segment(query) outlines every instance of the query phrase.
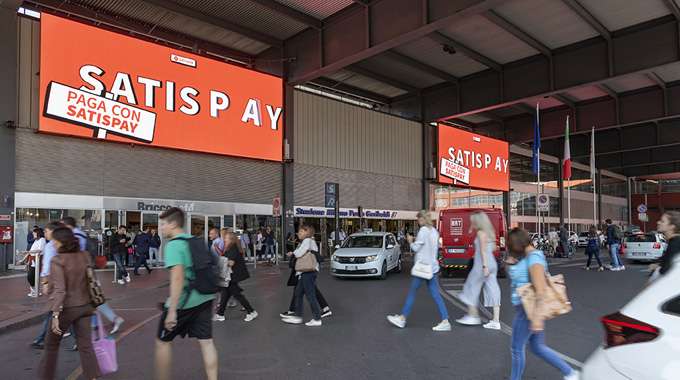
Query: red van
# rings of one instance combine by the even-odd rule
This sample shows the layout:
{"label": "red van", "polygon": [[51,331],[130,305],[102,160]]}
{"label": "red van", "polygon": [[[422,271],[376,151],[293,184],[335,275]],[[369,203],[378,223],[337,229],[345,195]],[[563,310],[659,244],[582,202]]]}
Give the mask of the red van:
{"label": "red van", "polygon": [[470,232],[470,216],[475,212],[481,211],[487,214],[496,232],[496,250],[494,254],[498,263],[498,271],[500,278],[505,276],[504,264],[503,260],[506,254],[506,236],[507,230],[505,217],[503,210],[494,208],[488,209],[459,209],[441,210],[439,220],[439,229],[441,238],[440,257],[440,265],[444,275],[448,276],[455,269],[468,270],[472,268],[474,256],[474,233]]}

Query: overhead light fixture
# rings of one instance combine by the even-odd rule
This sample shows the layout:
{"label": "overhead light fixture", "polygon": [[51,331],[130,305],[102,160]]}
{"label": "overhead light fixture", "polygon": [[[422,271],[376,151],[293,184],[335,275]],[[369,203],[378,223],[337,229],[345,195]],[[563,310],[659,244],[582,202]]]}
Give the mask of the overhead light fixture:
{"label": "overhead light fixture", "polygon": [[442,44],[442,50],[447,53],[452,55],[457,53],[456,49],[452,46],[446,44]]}

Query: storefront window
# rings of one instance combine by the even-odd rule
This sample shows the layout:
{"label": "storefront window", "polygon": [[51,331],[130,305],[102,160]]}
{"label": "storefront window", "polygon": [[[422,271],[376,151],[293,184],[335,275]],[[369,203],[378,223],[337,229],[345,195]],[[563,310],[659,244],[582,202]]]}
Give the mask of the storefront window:
{"label": "storefront window", "polygon": [[431,205],[430,209],[433,211],[439,211],[445,209],[468,208],[503,208],[503,191],[488,191],[467,189],[451,186],[430,185],[431,201]]}
{"label": "storefront window", "polygon": [[601,176],[601,191],[603,195],[607,195],[616,197],[625,198],[627,195],[627,184],[625,180]]}
{"label": "storefront window", "polygon": [[50,222],[60,220],[68,216],[73,217],[81,229],[86,233],[91,234],[101,232],[101,222],[102,214],[100,210],[84,210],[52,209],[16,208],[16,225],[15,235],[17,238],[15,244],[15,250],[24,252],[27,248],[27,239],[29,231],[32,231],[34,225],[42,228]]}

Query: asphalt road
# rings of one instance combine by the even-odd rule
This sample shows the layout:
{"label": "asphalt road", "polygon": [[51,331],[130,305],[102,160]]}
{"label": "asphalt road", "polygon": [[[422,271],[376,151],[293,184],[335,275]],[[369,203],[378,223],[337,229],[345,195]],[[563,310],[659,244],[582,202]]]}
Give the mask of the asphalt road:
{"label": "asphalt road", "polygon": [[[434,333],[430,328],[438,322],[436,306],[422,287],[407,329],[400,330],[389,325],[384,316],[401,311],[409,283],[408,273],[390,275],[387,280],[343,280],[332,278],[325,272],[320,276],[319,285],[331,304],[334,315],[325,320],[321,329],[281,324],[278,314],[287,308],[292,289],[284,286],[288,273],[288,268],[260,268],[250,280],[243,284],[247,296],[261,316],[251,323],[242,322],[243,313],[236,309],[228,309],[227,321],[214,323],[214,336],[220,357],[220,378],[229,379],[442,379],[508,379],[510,363],[510,338],[507,332],[487,331],[481,328],[456,326],[449,333]],[[547,323],[547,343],[575,363],[583,362],[602,340],[601,316],[616,311],[635,295],[644,284],[646,274],[641,271],[644,267],[631,265],[626,272],[585,272],[583,255],[568,261],[553,260],[550,272],[565,274],[575,311]],[[151,379],[153,372],[154,335],[158,321],[154,304],[166,296],[167,288],[152,289],[136,298],[114,305],[128,321],[118,342],[119,372],[106,379]],[[38,328],[33,327],[2,335],[0,349],[3,379],[33,379],[40,353],[27,347]],[[178,339],[174,347],[174,379],[199,379],[204,377],[198,344],[194,341]],[[441,280],[452,321],[463,315],[454,294],[461,288],[464,276],[458,276]],[[561,379],[557,371],[528,354],[528,364],[525,379]],[[58,378],[66,378],[78,368],[77,354],[62,350]],[[503,295],[502,321],[510,326],[514,314],[509,301],[508,280],[501,280]],[[311,313],[305,305],[307,319]]]}

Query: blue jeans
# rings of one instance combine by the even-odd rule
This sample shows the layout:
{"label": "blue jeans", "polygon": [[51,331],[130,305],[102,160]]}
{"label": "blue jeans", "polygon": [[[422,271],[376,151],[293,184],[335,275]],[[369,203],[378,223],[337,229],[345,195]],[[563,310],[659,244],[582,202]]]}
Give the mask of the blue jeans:
{"label": "blue jeans", "polygon": [[572,368],[551,349],[545,345],[545,335],[543,331],[539,332],[532,332],[530,329],[530,323],[522,305],[515,306],[516,314],[513,323],[513,327],[511,351],[512,361],[511,380],[521,380],[526,364],[525,350],[527,343],[529,343],[531,351],[537,356],[560,371],[563,376],[567,376],[574,372]]}
{"label": "blue jeans", "polygon": [[442,298],[439,292],[438,279],[438,275],[436,272],[431,280],[427,280],[413,276],[409,292],[401,314],[406,318],[410,314],[414,303],[417,291],[424,282],[426,282],[430,293],[438,308],[442,320],[448,319],[448,312],[445,306]]}
{"label": "blue jeans", "polygon": [[124,259],[122,255],[118,254],[114,254],[113,256],[114,260],[116,263],[117,267],[117,271],[116,276],[118,280],[122,280],[124,277],[128,277],[129,275],[123,263]]}
{"label": "blue jeans", "polygon": [[34,339],[34,343],[44,343],[45,339],[48,329],[50,329],[52,319],[53,315],[51,310],[46,314],[45,319],[40,334]]}
{"label": "blue jeans", "polygon": [[611,260],[611,266],[614,267],[618,267],[622,266],[622,264],[619,255],[620,247],[620,243],[613,243],[609,245],[610,256]]}

